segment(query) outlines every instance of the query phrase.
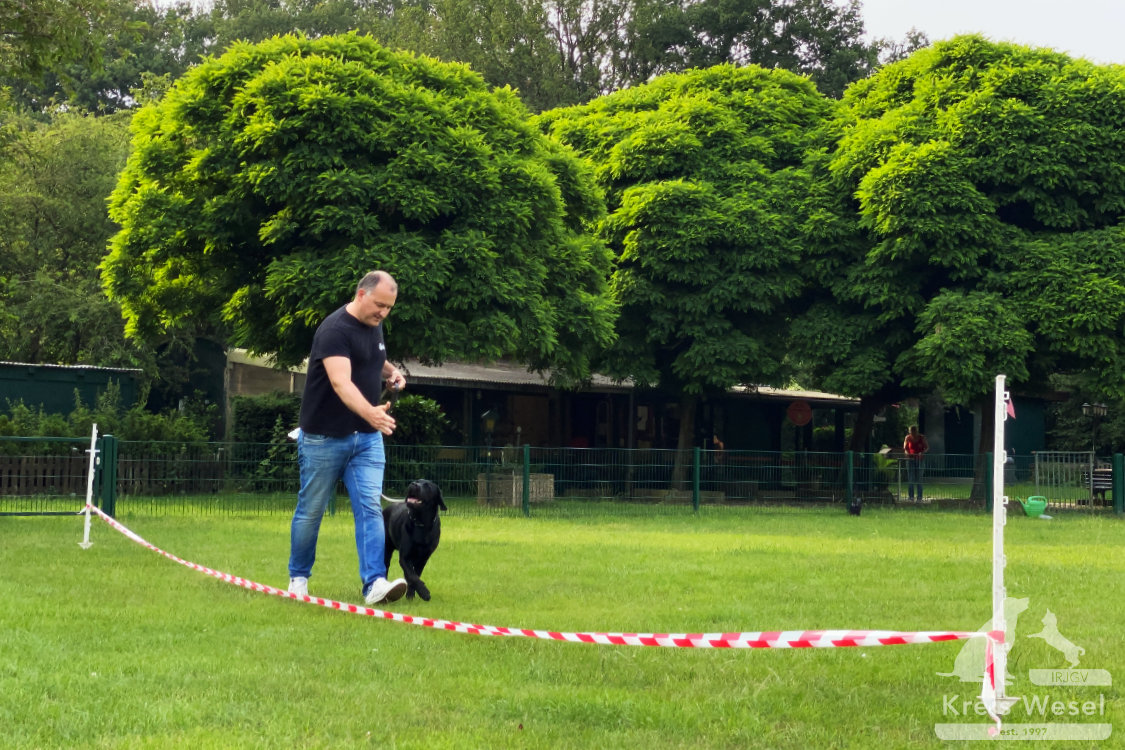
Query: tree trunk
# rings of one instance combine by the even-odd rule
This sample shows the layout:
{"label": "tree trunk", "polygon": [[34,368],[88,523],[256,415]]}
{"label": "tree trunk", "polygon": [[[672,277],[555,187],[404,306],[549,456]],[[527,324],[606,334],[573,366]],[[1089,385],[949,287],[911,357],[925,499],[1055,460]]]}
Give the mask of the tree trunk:
{"label": "tree trunk", "polygon": [[876,414],[885,407],[888,402],[880,395],[876,394],[862,397],[850,441],[848,443],[848,450],[858,453],[868,453],[870,437]]}
{"label": "tree trunk", "polygon": [[682,395],[680,402],[680,421],[677,445],[671,483],[672,489],[685,490],[690,488],[689,475],[692,464],[692,449],[694,445],[696,415],[699,401],[698,396]]}
{"label": "tree trunk", "polygon": [[[995,437],[995,404],[991,398],[985,398],[974,404],[981,414],[979,434],[980,436],[975,464],[974,479],[970,499],[976,502],[985,502],[988,484],[988,473],[990,468],[985,456],[994,450],[993,444]],[[1004,461],[1006,455],[993,456],[994,461]]]}

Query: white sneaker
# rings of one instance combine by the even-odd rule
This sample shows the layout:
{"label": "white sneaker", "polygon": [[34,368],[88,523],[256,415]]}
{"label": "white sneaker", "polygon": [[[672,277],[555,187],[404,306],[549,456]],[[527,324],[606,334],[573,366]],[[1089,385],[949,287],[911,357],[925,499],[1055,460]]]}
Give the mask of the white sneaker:
{"label": "white sneaker", "polygon": [[289,580],[288,592],[300,596],[308,596],[308,579],[304,577],[296,577]]}
{"label": "white sneaker", "polygon": [[405,579],[400,578],[390,582],[383,578],[378,578],[370,586],[365,596],[365,603],[369,605],[393,602],[401,598],[407,590],[407,584]]}

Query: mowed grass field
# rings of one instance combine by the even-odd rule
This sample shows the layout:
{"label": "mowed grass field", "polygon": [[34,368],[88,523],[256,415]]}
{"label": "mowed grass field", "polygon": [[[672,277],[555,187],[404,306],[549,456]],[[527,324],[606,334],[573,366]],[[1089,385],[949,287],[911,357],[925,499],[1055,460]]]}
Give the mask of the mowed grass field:
{"label": "mowed grass field", "polygon": [[[81,550],[82,518],[1,517],[0,527],[0,746],[11,748],[924,748],[951,746],[935,737],[935,723],[984,723],[984,717],[950,715],[974,700],[980,686],[947,677],[964,642],[871,648],[744,650],[604,646],[466,635],[349,614],[241,589],[175,564],[94,519],[92,549]],[[977,630],[991,617],[991,527],[984,513],[871,508],[854,518],[837,509],[756,508],[705,508],[699,515],[494,517],[452,514],[444,519],[442,545],[425,574],[433,601],[397,602],[394,611],[480,624],[568,631],[705,632],[815,629]],[[1111,723],[1116,731],[1106,746],[1121,746],[1125,715],[1119,687],[1041,687],[1029,684],[1028,669],[1066,667],[1064,655],[1032,635],[1048,609],[1056,615],[1060,633],[1085,649],[1080,667],[1107,669],[1125,681],[1125,522],[1111,515],[1065,514],[1047,522],[1012,514],[1007,527],[1008,593],[1029,599],[1011,655],[1012,694],[1069,702],[1104,701],[1104,715],[1030,716],[1017,705],[1011,722]],[[119,520],[152,543],[184,559],[263,583],[286,585],[288,517],[124,517]],[[350,515],[325,518],[311,593],[360,603]],[[1034,747],[1075,745],[1040,741]]]}

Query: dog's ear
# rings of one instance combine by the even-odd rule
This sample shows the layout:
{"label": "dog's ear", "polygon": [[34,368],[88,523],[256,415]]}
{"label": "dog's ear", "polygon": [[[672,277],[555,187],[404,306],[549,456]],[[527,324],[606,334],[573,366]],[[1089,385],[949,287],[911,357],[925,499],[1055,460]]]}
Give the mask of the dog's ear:
{"label": "dog's ear", "polygon": [[444,503],[442,493],[439,487],[435,486],[436,498],[438,506],[443,510],[448,510]]}

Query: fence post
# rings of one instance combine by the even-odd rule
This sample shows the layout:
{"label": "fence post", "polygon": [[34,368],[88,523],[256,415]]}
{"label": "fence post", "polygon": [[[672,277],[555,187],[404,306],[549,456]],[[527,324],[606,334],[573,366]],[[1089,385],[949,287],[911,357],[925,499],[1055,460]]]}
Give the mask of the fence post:
{"label": "fence post", "polygon": [[699,513],[700,503],[700,498],[701,448],[697,446],[693,448],[693,473],[692,496],[693,509],[695,513]]}
{"label": "fence post", "polygon": [[992,513],[994,505],[993,496],[994,491],[993,482],[993,455],[990,451],[984,454],[986,464],[985,471],[985,512]]}
{"label": "fence post", "polygon": [[1112,490],[1114,511],[1117,515],[1125,512],[1125,455],[1117,453],[1113,455],[1112,462],[1113,466],[1112,473]]}
{"label": "fence post", "polygon": [[854,451],[849,450],[845,452],[845,505],[850,509],[853,504],[855,490],[854,485]]}
{"label": "fence post", "polygon": [[106,434],[99,438],[97,447],[99,462],[96,470],[99,499],[98,507],[105,513],[111,517],[115,516],[118,452],[118,439],[114,436]]}
{"label": "fence post", "polygon": [[530,517],[530,444],[523,444],[523,464],[522,468],[523,474],[522,501],[522,509],[525,517]]}

